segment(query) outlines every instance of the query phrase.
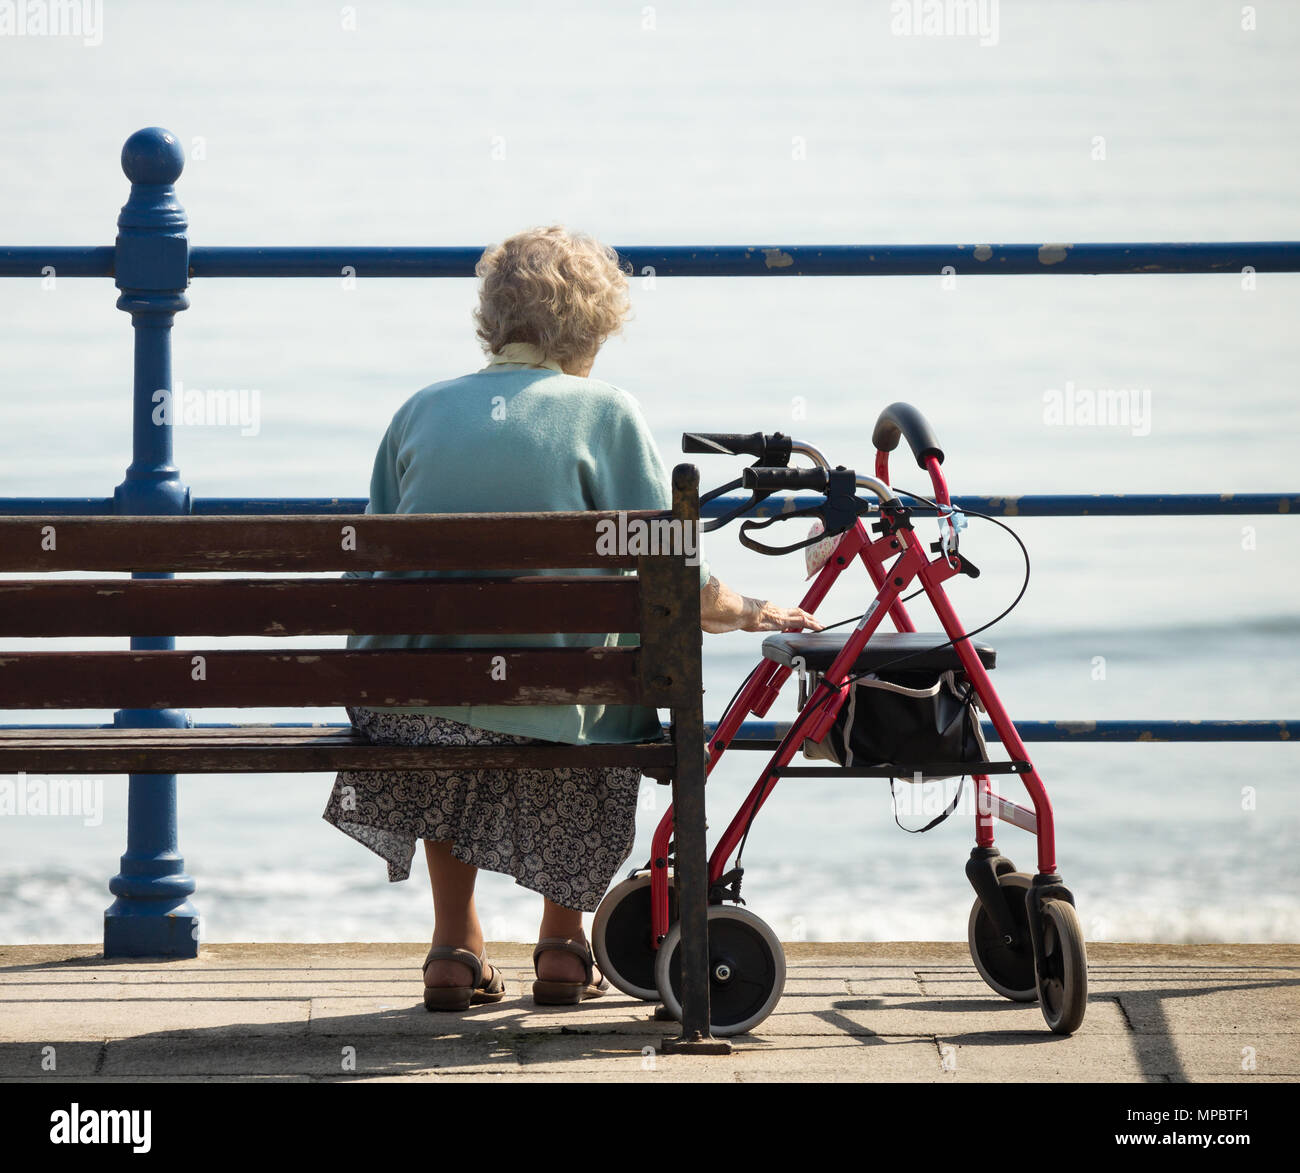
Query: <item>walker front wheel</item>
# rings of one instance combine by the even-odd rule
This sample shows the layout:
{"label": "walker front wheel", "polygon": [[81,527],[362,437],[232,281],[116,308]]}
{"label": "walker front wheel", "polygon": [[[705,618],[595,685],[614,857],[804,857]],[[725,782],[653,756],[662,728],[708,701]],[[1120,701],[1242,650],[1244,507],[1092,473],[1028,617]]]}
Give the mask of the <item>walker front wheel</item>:
{"label": "walker front wheel", "polygon": [[[651,908],[651,874],[644,871],[619,883],[606,894],[595,913],[592,929],[592,945],[597,965],[615,987],[625,993],[645,1001],[658,1001],[659,994],[655,978],[655,965],[658,952],[654,947]],[[677,920],[677,896],[671,871],[668,877],[669,918],[670,925]]]}
{"label": "walker front wheel", "polygon": [[1025,896],[1032,884],[1032,875],[1015,871],[998,874],[999,887],[1015,928],[1017,939],[1014,944],[1007,943],[989,912],[978,898],[974,902],[968,921],[968,942],[973,962],[980,975],[995,992],[1013,1001],[1032,1002],[1039,998]]}
{"label": "walker front wheel", "polygon": [[[784,951],[775,933],[766,923],[740,905],[722,904],[708,907],[710,1015],[710,1034],[719,1038],[748,1032],[765,1020],[775,1008],[783,992],[786,970]],[[660,948],[655,973],[659,995],[668,1011],[680,1022],[682,1013],[681,992],[681,925],[675,922]]]}
{"label": "walker front wheel", "polygon": [[1065,901],[1050,899],[1042,903],[1042,929],[1046,968],[1036,979],[1040,1006],[1048,1026],[1053,1033],[1069,1035],[1079,1028],[1085,1015],[1087,999],[1087,969],[1086,952],[1082,930],[1074,906]]}

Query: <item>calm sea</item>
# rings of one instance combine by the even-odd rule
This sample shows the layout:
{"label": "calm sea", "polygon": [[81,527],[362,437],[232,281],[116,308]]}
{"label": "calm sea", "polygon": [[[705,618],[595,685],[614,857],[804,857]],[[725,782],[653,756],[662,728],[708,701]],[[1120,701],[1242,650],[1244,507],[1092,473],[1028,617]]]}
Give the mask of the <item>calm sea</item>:
{"label": "calm sea", "polygon": [[[478,4],[469,9],[375,0],[341,16],[337,2],[219,5],[104,4],[102,45],[65,37],[0,37],[0,244],[110,244],[126,187],[116,160],[122,140],[141,125],[167,125],[190,150],[180,188],[195,244],[484,244],[533,223],[565,222],[622,245],[1294,239],[1300,170],[1300,8],[1259,5],[1258,28],[1243,29],[1239,4],[1001,2],[994,38],[892,35],[890,4]],[[955,493],[1296,491],[1299,278],[1285,275],[1153,277],[963,277],[948,289],[938,276],[897,279],[636,280],[633,320],[594,371],[638,396],[671,465],[683,429],[784,430],[822,446],[835,461],[867,468],[874,416],[893,399],[916,403],[940,432]],[[1000,651],[995,681],[1015,718],[1300,718],[1295,517],[1168,520],[1024,520],[1016,526],[1033,555],[1033,577],[1022,605],[987,637]],[[255,392],[257,427],[179,427],[176,460],[196,495],[365,495],[375,446],[393,411],[419,387],[481,366],[470,323],[471,281],[198,281],[174,331],[175,374],[184,387]],[[1060,864],[1091,939],[1300,940],[1300,765],[1295,744],[1031,746],[1057,808]],[[432,921],[425,882],[388,885],[381,862],[321,821],[330,776],[187,777],[181,781],[181,845],[209,940],[419,940]],[[972,834],[968,817],[915,837],[898,830],[882,783],[787,782],[758,821],[746,853],[745,898],[786,939],[960,939],[972,898],[961,870]],[[129,461],[131,337],[109,282],[0,281],[0,495],[108,495]],[[77,818],[0,817],[0,941],[95,941],[125,838],[125,779],[105,779],[98,826]],[[1020,558],[1008,535],[975,520],[964,544],[985,575],[953,584],[952,600],[970,627],[998,613],[1020,587]],[[714,570],[744,592],[796,601],[802,563],[748,554],[727,530],[705,544]],[[539,900],[501,876],[483,876],[479,902],[491,938],[532,938]],[[1111,425],[1052,424],[1045,395],[1125,389],[1144,414]],[[759,636],[706,637],[707,712],[713,718],[757,655]],[[709,785],[715,832],[731,817],[760,763],[733,753]],[[643,860],[665,793],[646,781],[634,864]],[[861,611],[864,596],[846,579],[823,610],[834,619]],[[1031,868],[1031,838],[1007,827],[1003,849]],[[701,459],[707,483],[730,478],[734,467]],[[206,720],[274,718],[277,714],[227,710]],[[900,459],[897,482],[914,489],[921,478]]]}

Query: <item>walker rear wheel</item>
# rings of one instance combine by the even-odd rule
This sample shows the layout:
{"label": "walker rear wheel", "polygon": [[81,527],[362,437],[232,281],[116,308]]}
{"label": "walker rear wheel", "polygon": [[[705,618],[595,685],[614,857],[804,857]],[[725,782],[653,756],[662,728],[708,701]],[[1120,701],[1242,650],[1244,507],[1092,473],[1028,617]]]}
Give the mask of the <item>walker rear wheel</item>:
{"label": "walker rear wheel", "polygon": [[1014,947],[1005,942],[993,919],[978,898],[974,902],[968,921],[968,942],[973,962],[981,976],[994,991],[1011,1000],[1019,1002],[1033,1002],[1039,997],[1025,896],[1032,884],[1032,875],[1015,871],[999,874],[998,881],[1016,930],[1018,940]]}
{"label": "walker rear wheel", "polygon": [[1042,903],[1042,929],[1047,971],[1038,975],[1037,986],[1040,1004],[1045,1020],[1053,1033],[1069,1035],[1079,1028],[1085,1015],[1087,999],[1087,972],[1086,951],[1082,931],[1075,908],[1066,901],[1050,899]]}
{"label": "walker rear wheel", "polygon": [[[782,996],[786,973],[784,952],[778,937],[766,923],[740,905],[721,904],[708,907],[710,1002],[710,1034],[715,1037],[726,1037],[751,1031],[770,1015]],[[667,1011],[680,1022],[682,1013],[680,959],[681,923],[675,923],[661,946],[655,970],[659,994]]]}
{"label": "walker rear wheel", "polygon": [[[650,873],[643,872],[619,883],[608,892],[597,909],[592,925],[592,945],[597,965],[615,987],[625,993],[645,1001],[659,1001],[659,994],[655,979],[655,965],[658,952],[654,947],[651,914]],[[677,895],[671,871],[668,875],[669,925],[677,920]]]}

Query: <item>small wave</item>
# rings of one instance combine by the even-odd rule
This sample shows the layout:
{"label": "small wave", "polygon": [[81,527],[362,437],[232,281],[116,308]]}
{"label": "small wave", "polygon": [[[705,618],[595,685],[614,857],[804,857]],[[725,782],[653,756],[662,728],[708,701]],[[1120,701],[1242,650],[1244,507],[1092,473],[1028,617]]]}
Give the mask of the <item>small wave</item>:
{"label": "small wave", "polygon": [[[431,928],[432,913],[423,885],[419,891],[375,881],[372,869],[350,876],[306,869],[271,872],[253,870],[204,879],[196,896],[204,941],[373,942],[425,940]],[[815,869],[777,863],[746,879],[748,905],[786,941],[963,941],[972,898],[959,872],[939,883],[917,887],[899,868],[862,866]],[[1212,882],[1194,885],[1179,876],[1126,874],[1107,889],[1085,873],[1072,880],[1086,939],[1159,943],[1279,943],[1300,941],[1300,900],[1289,892],[1251,899]],[[99,940],[103,911],[111,901],[103,876],[81,869],[76,874],[41,869],[25,874],[0,872],[0,943],[49,944]],[[504,877],[485,874],[480,897],[487,939],[525,942],[536,938],[539,899]]]}

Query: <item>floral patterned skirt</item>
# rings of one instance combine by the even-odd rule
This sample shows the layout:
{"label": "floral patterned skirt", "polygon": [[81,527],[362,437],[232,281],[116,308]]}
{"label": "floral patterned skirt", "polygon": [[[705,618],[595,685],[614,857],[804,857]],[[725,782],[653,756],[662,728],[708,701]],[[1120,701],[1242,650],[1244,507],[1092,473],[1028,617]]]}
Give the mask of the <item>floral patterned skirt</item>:
{"label": "floral patterned skirt", "polygon": [[[417,839],[450,842],[453,855],[466,864],[513,876],[517,883],[563,906],[593,912],[633,846],[640,775],[638,768],[562,768],[514,769],[339,771],[323,818],[386,860],[390,882],[408,879]],[[545,744],[537,739],[478,729],[437,716],[349,707],[347,711],[355,727],[372,742],[392,744],[474,745]]]}

